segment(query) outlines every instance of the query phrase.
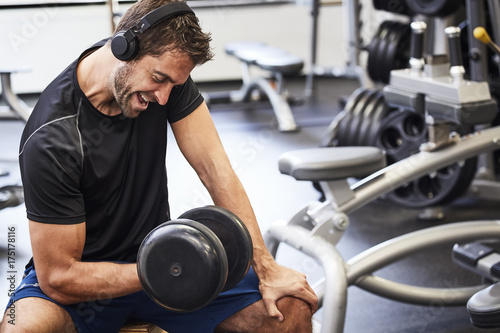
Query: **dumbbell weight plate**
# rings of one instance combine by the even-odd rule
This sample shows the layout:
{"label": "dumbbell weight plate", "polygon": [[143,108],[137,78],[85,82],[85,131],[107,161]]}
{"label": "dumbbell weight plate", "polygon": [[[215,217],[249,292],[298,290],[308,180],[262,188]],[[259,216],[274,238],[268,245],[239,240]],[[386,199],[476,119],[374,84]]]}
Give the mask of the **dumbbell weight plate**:
{"label": "dumbbell weight plate", "polygon": [[197,310],[211,303],[221,292],[226,282],[228,265],[224,247],[215,234],[207,227],[200,223],[184,219],[179,219],[163,223],[151,231],[144,239],[139,249],[137,259],[138,274],[141,284],[148,295],[160,305],[169,310],[179,312],[188,312]]}
{"label": "dumbbell weight plate", "polygon": [[184,213],[178,218],[194,220],[210,228],[220,240],[226,252],[228,263],[228,274],[226,283],[222,291],[226,291],[232,288],[241,281],[248,271],[253,254],[253,250],[251,237],[244,223],[233,213],[226,209],[216,206],[204,206],[206,207],[195,208]]}

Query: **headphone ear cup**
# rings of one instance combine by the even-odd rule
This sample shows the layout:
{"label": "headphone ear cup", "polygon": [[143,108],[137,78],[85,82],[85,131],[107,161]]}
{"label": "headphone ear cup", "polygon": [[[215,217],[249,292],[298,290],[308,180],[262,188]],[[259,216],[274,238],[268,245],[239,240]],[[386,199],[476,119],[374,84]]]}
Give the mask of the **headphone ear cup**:
{"label": "headphone ear cup", "polygon": [[129,40],[125,37],[125,31],[120,31],[116,33],[111,42],[111,49],[114,56],[118,59],[124,61],[128,61],[133,59],[137,54],[139,50],[139,44],[138,40],[135,36]]}

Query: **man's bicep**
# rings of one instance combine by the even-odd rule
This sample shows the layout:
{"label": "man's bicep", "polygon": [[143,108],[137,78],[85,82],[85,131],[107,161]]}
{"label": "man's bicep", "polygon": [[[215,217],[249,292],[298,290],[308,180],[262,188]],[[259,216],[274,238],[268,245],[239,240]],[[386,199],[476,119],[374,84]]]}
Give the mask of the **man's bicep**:
{"label": "man's bicep", "polygon": [[52,224],[36,222],[29,220],[29,227],[33,256],[36,269],[40,280],[48,279],[51,274],[57,274],[58,271],[67,269],[74,261],[80,261],[85,241],[85,223],[71,224]]}

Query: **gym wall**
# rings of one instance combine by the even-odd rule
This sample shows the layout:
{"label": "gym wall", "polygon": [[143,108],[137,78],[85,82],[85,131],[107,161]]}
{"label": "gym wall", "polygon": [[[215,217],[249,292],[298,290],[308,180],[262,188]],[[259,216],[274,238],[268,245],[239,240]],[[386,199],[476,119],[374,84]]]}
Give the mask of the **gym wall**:
{"label": "gym wall", "polygon": [[[0,8],[0,44],[2,48],[0,55],[0,68],[27,68],[30,72],[22,72],[12,76],[13,90],[17,93],[38,93],[86,47],[111,34],[111,27],[109,7],[104,4],[73,6],[45,6],[9,8]],[[266,5],[260,6],[194,8],[205,30],[212,32],[214,50],[216,54],[215,60],[194,70],[193,78],[198,81],[216,81],[241,79],[239,61],[226,56],[224,52],[224,45],[231,42],[244,41],[261,41],[284,49],[303,58],[307,63],[310,52],[311,18],[309,6],[289,4]],[[343,10],[338,4],[321,7],[319,27],[317,64],[326,67],[341,66],[345,64],[347,53],[344,35]],[[124,11],[128,6],[121,4],[119,10]]]}

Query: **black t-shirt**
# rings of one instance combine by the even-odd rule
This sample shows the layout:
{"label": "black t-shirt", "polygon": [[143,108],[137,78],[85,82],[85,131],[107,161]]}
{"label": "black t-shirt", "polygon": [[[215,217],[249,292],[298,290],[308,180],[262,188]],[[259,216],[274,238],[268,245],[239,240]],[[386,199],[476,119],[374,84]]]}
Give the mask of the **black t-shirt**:
{"label": "black t-shirt", "polygon": [[[82,260],[117,261],[135,262],[139,244],[150,230],[169,219],[169,210],[166,169],[167,121],[171,123],[179,120],[192,113],[204,100],[190,77],[184,85],[173,89],[165,107],[154,102],[134,120],[121,116],[106,116],[94,108],[79,87],[76,74],[78,59],[62,72],[42,93],[28,121],[21,138],[19,158],[28,219],[38,222],[54,224],[74,224],[86,222],[86,237]],[[101,41],[92,48],[103,46],[106,41]]]}

